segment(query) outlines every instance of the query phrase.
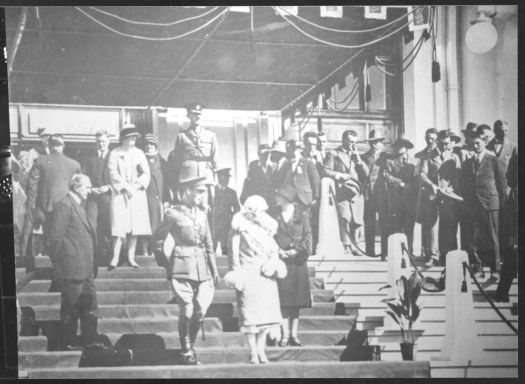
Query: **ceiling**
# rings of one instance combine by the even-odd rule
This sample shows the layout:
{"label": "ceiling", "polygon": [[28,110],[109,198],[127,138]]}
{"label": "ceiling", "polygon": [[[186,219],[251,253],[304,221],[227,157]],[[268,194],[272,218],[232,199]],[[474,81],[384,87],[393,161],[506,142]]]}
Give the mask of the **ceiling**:
{"label": "ceiling", "polygon": [[[151,106],[179,107],[190,101],[198,101],[212,109],[255,110],[279,110],[320,82],[356,54],[360,50],[329,46],[306,37],[289,24],[270,7],[254,7],[254,37],[251,43],[250,14],[229,12],[198,32],[176,40],[158,41],[142,40],[119,35],[104,28],[74,7],[28,7],[26,23],[9,75],[9,96],[11,102],[104,105],[121,106]],[[179,35],[202,25],[227,7],[220,7],[205,17],[170,26],[159,26],[131,24],[88,7],[80,7],[83,11],[121,33],[159,38]],[[99,7],[100,10],[132,20],[159,23],[169,23],[211,11],[212,7],[201,8],[185,7]],[[320,18],[319,7],[300,7],[300,17],[329,28],[360,30],[373,28],[386,22],[382,20],[364,19],[364,7],[344,7],[343,18]],[[354,45],[369,41],[385,33],[386,30],[355,34],[337,33],[316,28],[291,17],[305,32],[337,44]],[[6,9],[7,53],[11,56],[22,8],[11,7]],[[339,77],[360,68],[356,63],[365,56],[366,51],[338,71]],[[390,50],[400,38],[399,34],[374,49]],[[388,22],[395,19],[407,11],[401,9],[388,9]]]}

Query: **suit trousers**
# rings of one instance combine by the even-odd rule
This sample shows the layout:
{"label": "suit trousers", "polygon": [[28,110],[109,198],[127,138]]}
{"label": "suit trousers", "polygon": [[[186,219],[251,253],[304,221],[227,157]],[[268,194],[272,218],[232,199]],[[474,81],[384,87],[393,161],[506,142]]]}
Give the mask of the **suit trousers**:
{"label": "suit trousers", "polygon": [[364,204],[364,226],[365,234],[366,254],[374,256],[375,254],[376,221],[376,212],[379,223],[381,239],[381,255],[386,257],[388,246],[388,224],[386,214],[385,199],[381,199],[373,197],[370,199],[365,199]]}
{"label": "suit trousers", "polygon": [[421,202],[421,226],[422,244],[426,258],[439,259],[439,247],[438,240],[439,230],[438,199],[428,200],[424,198]]}
{"label": "suit trousers", "polygon": [[471,231],[469,236],[470,242],[467,249],[471,253],[477,253],[480,257],[484,264],[490,266],[491,271],[501,271],[501,263],[499,239],[499,210],[486,210],[477,199],[469,207],[469,226]]}
{"label": "suit trousers", "polygon": [[78,328],[78,321],[80,317],[81,333],[81,343],[84,345],[95,342],[98,336],[97,329],[97,322],[98,310],[95,286],[93,278],[90,278],[82,280],[62,279],[57,279],[56,283],[61,293],[61,325],[62,331],[59,337],[61,340],[59,346],[74,345]]}
{"label": "suit trousers", "polygon": [[97,247],[95,255],[97,259],[97,265],[102,266],[106,266],[109,262],[109,257],[111,253],[111,201],[105,196],[95,196],[97,197],[88,199],[86,203],[86,212],[88,217],[92,223],[96,223],[97,243]]}

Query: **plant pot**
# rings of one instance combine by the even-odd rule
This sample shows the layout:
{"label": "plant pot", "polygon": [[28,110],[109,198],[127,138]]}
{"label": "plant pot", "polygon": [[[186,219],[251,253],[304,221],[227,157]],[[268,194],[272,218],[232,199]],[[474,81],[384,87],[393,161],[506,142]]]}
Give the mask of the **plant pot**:
{"label": "plant pot", "polygon": [[414,343],[400,343],[401,352],[403,361],[404,360],[409,361],[415,360],[416,350],[416,344]]}

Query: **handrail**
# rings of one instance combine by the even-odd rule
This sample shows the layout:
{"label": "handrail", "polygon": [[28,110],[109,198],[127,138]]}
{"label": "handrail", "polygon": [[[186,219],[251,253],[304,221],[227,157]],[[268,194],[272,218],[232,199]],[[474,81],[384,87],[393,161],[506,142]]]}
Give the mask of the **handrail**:
{"label": "handrail", "polygon": [[507,319],[506,318],[497,307],[492,300],[485,292],[479,283],[468,263],[464,262],[463,263],[463,267],[466,268],[473,279],[476,285],[482,294],[485,299],[491,306],[506,325],[516,334],[518,334],[518,329]]}

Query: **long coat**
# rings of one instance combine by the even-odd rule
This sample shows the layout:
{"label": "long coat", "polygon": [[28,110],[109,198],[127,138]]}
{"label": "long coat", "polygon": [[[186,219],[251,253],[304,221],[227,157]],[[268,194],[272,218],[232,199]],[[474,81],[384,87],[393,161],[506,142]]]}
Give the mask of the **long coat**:
{"label": "long coat", "polygon": [[[357,164],[345,150],[340,146],[333,152],[327,152],[324,164],[325,175],[336,179],[341,175],[350,175],[351,178],[362,184],[368,174],[369,170],[365,162]],[[356,225],[363,225],[364,205],[363,193],[362,189],[350,202],[341,191],[341,184],[336,181],[336,194],[337,206],[340,217]]]}
{"label": "long coat", "polygon": [[302,308],[311,306],[311,295],[307,261],[312,252],[312,233],[307,212],[297,212],[289,223],[285,223],[281,215],[278,218],[278,230],[275,238],[280,248],[284,250],[296,249],[297,255],[292,259],[284,259],[287,269],[287,276],[283,279],[278,279],[279,294],[281,307],[297,307]]}
{"label": "long coat", "polygon": [[240,206],[236,191],[228,187],[222,188],[218,184],[215,188],[215,192],[213,210],[214,245],[221,241],[221,246],[225,250],[227,245],[229,232],[231,227],[231,222],[234,214],[240,210]]}
{"label": "long coat", "polygon": [[81,172],[81,166],[77,161],[72,159],[61,153],[53,152],[53,153],[36,158],[29,174],[27,190],[27,200],[28,208],[32,210],[36,208],[40,209],[46,215],[52,211],[55,203],[65,197],[69,190],[69,185],[73,174]]}
{"label": "long coat", "polygon": [[164,180],[164,175],[166,172],[166,161],[159,155],[155,156],[147,157],[148,162],[150,169],[150,182],[146,191],[147,196],[150,222],[152,234],[163,220],[163,201],[169,201],[169,191],[167,191],[166,184]]}
{"label": "long coat", "polygon": [[242,204],[249,196],[258,195],[264,198],[269,205],[272,189],[271,191],[272,170],[271,166],[267,166],[266,170],[264,170],[258,159],[249,163],[247,176],[244,182],[240,198]]}
{"label": "long coat", "polygon": [[75,201],[73,197],[68,194],[56,204],[50,221],[48,233],[49,243],[49,253],[54,269],[54,277],[60,279],[68,279],[83,280],[95,276],[97,271],[96,260],[94,257],[94,251],[96,248],[96,233],[95,226],[88,217],[83,207]]}
{"label": "long coat", "polygon": [[277,192],[286,198],[291,201],[297,201],[306,206],[311,206],[314,200],[319,199],[320,181],[319,176],[315,164],[311,161],[303,157],[300,157],[295,172],[293,169],[293,162],[290,160],[286,161],[281,168],[276,178],[277,188]]}
{"label": "long coat", "polygon": [[[150,181],[150,172],[148,163],[144,154],[140,149],[134,147],[127,151],[123,151],[120,146],[111,152],[108,164],[111,185],[112,189],[111,204],[111,216],[112,222],[111,228],[112,236],[125,237],[128,232],[134,236],[145,235],[150,235],[151,231],[146,191]],[[133,189],[133,195],[129,200],[123,192],[125,185]]]}

